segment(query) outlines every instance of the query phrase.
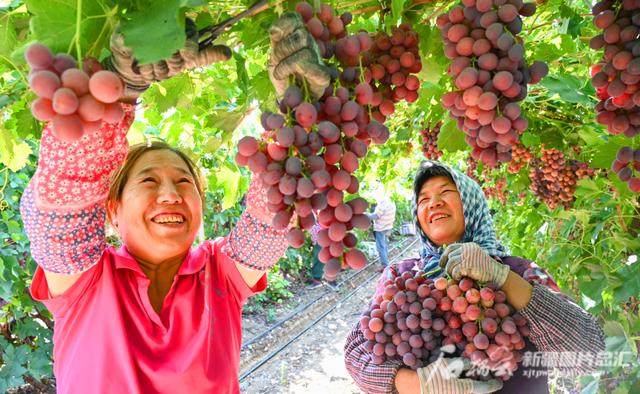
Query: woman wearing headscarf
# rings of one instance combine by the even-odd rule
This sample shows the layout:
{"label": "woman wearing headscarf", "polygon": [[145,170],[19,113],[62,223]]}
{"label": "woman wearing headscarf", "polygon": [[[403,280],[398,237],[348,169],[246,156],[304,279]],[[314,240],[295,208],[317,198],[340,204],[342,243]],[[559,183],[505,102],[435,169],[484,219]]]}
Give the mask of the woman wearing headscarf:
{"label": "woman wearing headscarf", "polygon": [[[586,373],[594,369],[596,354],[604,350],[604,335],[596,319],[561,294],[552,279],[534,263],[521,257],[510,256],[506,248],[497,241],[494,226],[483,191],[479,185],[461,172],[434,161],[425,161],[419,167],[414,180],[414,212],[416,228],[421,242],[420,258],[400,261],[385,269],[379,281],[377,293],[381,291],[386,279],[410,270],[419,269],[433,277],[447,273],[457,281],[463,276],[482,282],[492,282],[506,294],[508,303],[527,319],[531,334],[525,341],[525,352],[568,352],[586,355],[562,370],[567,373]],[[484,393],[500,391],[506,393],[544,393],[548,391],[546,375],[525,376],[521,367],[507,382],[492,380],[485,382],[455,376],[449,372],[458,358],[442,358],[415,371],[404,366],[401,360],[393,359],[378,365],[372,362],[372,353],[365,348],[366,340],[357,322],[348,335],[345,346],[345,363],[348,371],[358,386],[367,393]],[[437,271],[438,266],[445,267],[444,271]]]}

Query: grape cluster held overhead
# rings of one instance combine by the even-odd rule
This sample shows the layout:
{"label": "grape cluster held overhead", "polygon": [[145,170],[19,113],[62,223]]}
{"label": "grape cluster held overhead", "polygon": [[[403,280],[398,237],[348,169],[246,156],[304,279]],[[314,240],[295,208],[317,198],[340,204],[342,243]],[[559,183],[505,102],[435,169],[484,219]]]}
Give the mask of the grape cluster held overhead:
{"label": "grape cluster held overhead", "polygon": [[75,60],[67,54],[58,54],[54,56],[49,48],[41,44],[33,44],[25,51],[25,57],[31,69],[29,77],[29,85],[38,98],[32,102],[31,111],[36,119],[52,123],[52,130],[57,137],[69,141],[78,140],[85,133],[96,131],[100,129],[102,122],[113,123],[119,122],[123,118],[124,113],[118,100],[123,94],[123,84],[121,80],[116,74],[109,71],[97,71],[90,76],[87,72],[77,68]]}

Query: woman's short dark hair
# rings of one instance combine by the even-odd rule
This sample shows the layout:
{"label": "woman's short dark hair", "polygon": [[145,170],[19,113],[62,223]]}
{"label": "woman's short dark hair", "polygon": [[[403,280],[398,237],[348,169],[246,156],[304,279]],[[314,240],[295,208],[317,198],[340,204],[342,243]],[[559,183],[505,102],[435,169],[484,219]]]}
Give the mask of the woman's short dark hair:
{"label": "woman's short dark hair", "polygon": [[444,176],[448,178],[454,183],[455,183],[451,174],[446,168],[439,163],[434,161],[423,161],[419,166],[415,176],[413,186],[414,193],[414,197],[417,201],[417,196],[418,196],[422,187],[426,181],[434,177],[439,176]]}

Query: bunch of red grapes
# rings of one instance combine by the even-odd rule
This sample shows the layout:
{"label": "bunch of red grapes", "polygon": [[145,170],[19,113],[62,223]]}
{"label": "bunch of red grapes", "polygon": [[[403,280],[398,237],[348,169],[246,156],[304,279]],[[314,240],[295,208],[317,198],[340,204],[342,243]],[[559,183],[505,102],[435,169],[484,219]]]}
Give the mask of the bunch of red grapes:
{"label": "bunch of red grapes", "polygon": [[476,368],[491,371],[495,377],[507,380],[517,368],[517,364],[522,358],[521,350],[526,346],[524,338],[530,335],[526,320],[507,303],[505,293],[489,285],[483,287],[470,278],[462,278],[459,282],[449,281],[443,277],[434,280],[427,278],[422,271],[408,271],[384,281],[384,287],[363,313],[360,320],[360,328],[367,341],[364,346],[372,353],[372,361],[379,365],[387,359],[400,359],[406,366],[416,369],[433,362],[442,356],[440,348],[446,345],[454,345],[457,354],[470,359]]}
{"label": "bunch of red grapes", "polygon": [[640,25],[640,6],[633,1],[603,1],[596,4],[592,9],[594,25],[604,31],[591,39],[590,46],[594,49],[604,49],[603,59],[591,68],[592,84],[597,90],[597,95],[601,100],[596,107],[598,122],[607,126],[608,131],[614,135],[623,133],[631,138],[640,133],[640,112],[638,108],[640,104],[640,93],[637,93],[640,86],[640,47],[637,42]]}
{"label": "bunch of red grapes", "polygon": [[117,101],[123,94],[123,84],[121,80],[116,74],[109,71],[97,71],[90,76],[84,71],[78,68],[75,60],[67,54],[58,54],[54,56],[49,48],[41,44],[33,44],[25,51],[25,57],[31,69],[29,76],[29,85],[38,98],[32,102],[31,111],[36,119],[47,122],[51,121],[53,132],[58,138],[69,141],[75,141],[82,137],[83,133],[95,131],[100,129],[102,122],[113,123],[119,122],[125,114]]}
{"label": "bunch of red grapes", "polygon": [[370,144],[383,144],[389,137],[387,126],[369,117],[374,95],[373,87],[364,80],[365,76],[359,70],[360,59],[372,45],[372,39],[366,31],[350,36],[345,29],[352,19],[348,12],[338,17],[327,4],[321,4],[317,12],[307,3],[301,2],[295,8],[314,37],[332,75],[332,79],[323,96],[316,100],[296,85],[289,86],[279,104],[280,113],[263,113],[261,119],[265,132],[260,140],[246,136],[239,142],[236,160],[239,165],[247,165],[252,172],[258,174],[267,189],[268,209],[275,214],[272,225],[277,229],[286,229],[293,222],[287,236],[290,246],[299,247],[304,243],[304,230],[309,230],[317,221],[322,228],[318,234],[318,244],[322,247],[319,256],[328,276],[335,276],[345,265],[360,270],[366,263],[365,255],[356,248],[357,240],[351,229],[368,229],[371,220],[365,214],[369,204],[362,198],[347,199],[345,195],[358,193],[359,181],[354,175]]}
{"label": "bunch of red grapes", "polygon": [[307,28],[314,38],[324,59],[330,59],[334,56],[342,67],[339,77],[342,86],[355,88],[356,100],[360,105],[368,105],[371,110],[371,117],[382,124],[395,110],[395,103],[404,100],[411,103],[417,101],[420,82],[416,75],[422,68],[419,52],[419,36],[407,23],[393,29],[390,36],[384,32],[379,32],[373,40],[369,32],[361,31],[353,35],[347,34],[346,27],[353,19],[349,12],[336,16],[329,5],[321,3],[319,12],[314,13],[312,6],[303,1],[296,6],[296,11],[302,16]]}
{"label": "bunch of red grapes", "polygon": [[640,192],[640,149],[633,150],[631,147],[623,147],[617,152],[617,156],[612,165],[612,170],[616,172],[620,180],[627,182],[630,190],[634,192]]}
{"label": "bunch of red grapes", "polygon": [[362,62],[364,69],[364,78],[366,82],[370,83],[374,91],[373,100],[371,104],[373,119],[383,123],[389,115],[393,114],[395,110],[395,104],[403,100],[410,103],[415,102],[418,98],[418,90],[420,86],[420,81],[415,74],[421,71],[422,65],[419,53],[419,35],[407,24],[403,24],[397,28],[393,28],[390,36],[385,32],[378,32],[375,37],[374,44],[370,50],[364,57]]}
{"label": "bunch of red grapes", "polygon": [[[505,204],[507,199],[506,180],[504,177],[500,176],[496,179],[496,175],[494,173],[494,168],[486,166],[483,167],[482,172],[479,177],[477,174],[478,170],[478,162],[470,156],[466,174],[480,185],[484,193],[487,198],[495,198],[503,204]],[[493,186],[488,186],[491,180],[493,180]]]}
{"label": "bunch of red grapes", "polygon": [[574,194],[578,181],[587,177],[593,177],[595,174],[595,170],[588,167],[587,163],[582,162],[575,160],[567,160],[562,152],[556,149],[546,149],[542,146],[541,151],[541,158],[532,159],[530,169],[531,191],[552,210],[561,205],[568,210],[573,205],[574,199]]}
{"label": "bunch of red grapes", "polygon": [[433,160],[437,160],[441,158],[443,154],[443,152],[439,150],[437,143],[438,138],[442,124],[442,122],[438,122],[432,129],[430,125],[420,130],[420,134],[422,137],[422,150],[425,158]]}
{"label": "bunch of red grapes", "polygon": [[531,150],[520,143],[518,143],[512,147],[512,161],[508,165],[507,171],[512,174],[516,174],[524,167],[533,159],[533,155],[531,152]]}
{"label": "bunch of red grapes", "polygon": [[[300,14],[304,21],[307,29],[316,40],[319,48],[320,54],[324,59],[331,59],[336,53],[336,49],[343,54],[350,54],[357,59],[357,55],[361,52],[361,44],[367,45],[366,43],[361,43],[358,36],[351,36],[343,40],[348,34],[345,27],[352,21],[352,15],[347,12],[341,15],[334,15],[333,9],[327,4],[321,3],[320,8],[316,13],[310,4],[305,2],[299,2],[296,7],[296,11]],[[370,47],[371,43],[369,39],[368,46]]]}
{"label": "bunch of red grapes", "polygon": [[[592,84],[596,89],[600,101],[596,106],[598,123],[605,125],[612,135],[623,134],[631,139],[640,134],[640,46],[637,41],[640,34],[640,2],[627,0],[623,1],[602,1],[595,4],[592,9],[594,25],[603,31],[590,40],[591,49],[604,49],[602,60],[591,68]],[[612,170],[616,172],[620,180],[627,183],[630,190],[634,192],[640,192],[640,176],[634,176],[634,169],[638,172],[638,166],[634,167],[633,147],[622,147],[612,165]]]}
{"label": "bunch of red grapes", "polygon": [[458,90],[445,94],[442,99],[444,107],[448,109],[452,118],[457,119],[459,128],[466,133],[466,142],[473,148],[472,155],[476,160],[482,160],[484,164],[493,167],[499,162],[509,162],[512,158],[512,146],[518,142],[519,136],[528,126],[527,120],[521,116],[521,109],[518,103],[527,96],[527,84],[536,84],[549,72],[546,63],[537,61],[530,66],[525,63],[523,40],[517,36],[522,30],[521,16],[532,16],[537,8],[534,3],[524,3],[520,0],[463,0],[461,5],[454,6],[448,13],[439,16],[437,20],[445,45],[445,55],[452,60],[448,72]]}
{"label": "bunch of red grapes", "polygon": [[496,180],[494,186],[487,186],[483,187],[484,194],[488,198],[494,198],[501,202],[503,205],[506,204],[507,197],[506,184],[507,186],[506,179],[503,177]]}

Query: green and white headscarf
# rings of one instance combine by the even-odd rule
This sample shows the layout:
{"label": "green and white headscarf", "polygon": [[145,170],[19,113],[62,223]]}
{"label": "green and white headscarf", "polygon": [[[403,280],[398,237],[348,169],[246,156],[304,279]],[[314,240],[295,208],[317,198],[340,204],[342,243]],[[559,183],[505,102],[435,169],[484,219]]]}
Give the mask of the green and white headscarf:
{"label": "green and white headscarf", "polygon": [[414,195],[413,208],[416,230],[421,240],[421,267],[424,272],[430,272],[438,267],[440,258],[444,250],[436,245],[426,236],[419,223],[417,213],[417,206],[420,189],[427,180],[435,176],[442,175],[443,170],[452,178],[461,196],[465,223],[465,231],[463,237],[459,242],[475,242],[490,255],[502,257],[509,255],[507,249],[497,241],[495,228],[493,222],[483,190],[477,183],[466,175],[439,162],[429,160],[421,163],[414,180]]}

